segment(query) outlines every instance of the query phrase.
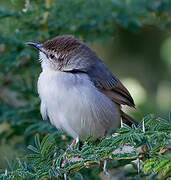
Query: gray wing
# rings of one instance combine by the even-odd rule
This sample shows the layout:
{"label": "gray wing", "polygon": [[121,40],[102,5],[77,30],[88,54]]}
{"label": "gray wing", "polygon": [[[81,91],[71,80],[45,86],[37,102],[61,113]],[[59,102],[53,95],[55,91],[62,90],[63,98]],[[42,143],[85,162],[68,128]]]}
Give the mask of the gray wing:
{"label": "gray wing", "polygon": [[118,104],[118,108],[121,114],[121,116],[123,120],[123,122],[129,125],[135,124],[138,125],[138,122],[128,115],[122,111],[120,105],[127,105],[131,107],[135,107],[135,105],[133,99],[128,91],[117,77],[113,75],[102,61],[98,61],[100,62],[97,62],[90,67],[88,68],[87,72],[89,76],[94,83],[97,88],[103,93],[107,96],[113,101]]}
{"label": "gray wing", "polygon": [[94,83],[97,88],[111,99],[115,102],[119,104],[127,105],[133,107],[135,107],[134,101],[129,92],[124,86],[119,79],[110,72],[110,71],[102,61],[97,61],[99,62],[96,62],[91,66],[87,69],[87,73],[91,79]]}

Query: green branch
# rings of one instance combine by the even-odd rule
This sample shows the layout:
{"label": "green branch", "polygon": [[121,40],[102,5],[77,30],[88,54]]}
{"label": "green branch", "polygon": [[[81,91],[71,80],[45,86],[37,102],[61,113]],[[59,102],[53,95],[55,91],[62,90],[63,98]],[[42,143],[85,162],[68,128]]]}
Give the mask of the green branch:
{"label": "green branch", "polygon": [[[124,124],[123,127],[118,130],[108,138],[103,138],[97,142],[91,141],[91,137],[86,140],[80,149],[78,142],[72,149],[70,146],[65,150],[59,149],[55,141],[58,136],[53,133],[51,134],[47,134],[40,142],[40,138],[38,134],[35,136],[34,145],[35,146],[29,145],[28,148],[31,152],[27,154],[25,161],[17,160],[14,168],[10,170],[6,171],[0,175],[0,177],[7,178],[14,178],[16,179],[21,177],[26,178],[30,177],[39,179],[50,178],[63,178],[64,175],[68,175],[67,176],[76,174],[85,168],[91,168],[95,165],[101,167],[103,161],[106,160],[110,163],[114,161],[119,164],[112,166],[116,168],[123,167],[126,165],[131,164],[135,165],[131,168],[135,169],[134,176],[149,176],[153,173],[158,174],[161,176],[166,176],[171,169],[171,159],[168,159],[169,155],[169,148],[168,148],[171,143],[171,138],[170,134],[171,130],[171,124],[170,120],[166,120],[159,118],[154,118],[151,114],[143,119],[144,120],[139,123],[138,128],[134,126],[130,127]],[[140,165],[138,168],[135,162],[137,159],[140,160]]]}

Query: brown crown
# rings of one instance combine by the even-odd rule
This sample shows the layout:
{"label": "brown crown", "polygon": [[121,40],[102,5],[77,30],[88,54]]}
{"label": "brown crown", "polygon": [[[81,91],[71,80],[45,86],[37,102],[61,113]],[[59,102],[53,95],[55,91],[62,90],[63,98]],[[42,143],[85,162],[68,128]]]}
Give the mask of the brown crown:
{"label": "brown crown", "polygon": [[48,41],[43,44],[43,48],[47,50],[48,51],[58,53],[63,53],[63,54],[72,52],[79,48],[79,47],[82,43],[78,40],[73,37],[74,36],[68,35],[60,35],[62,36],[58,36],[53,39]]}

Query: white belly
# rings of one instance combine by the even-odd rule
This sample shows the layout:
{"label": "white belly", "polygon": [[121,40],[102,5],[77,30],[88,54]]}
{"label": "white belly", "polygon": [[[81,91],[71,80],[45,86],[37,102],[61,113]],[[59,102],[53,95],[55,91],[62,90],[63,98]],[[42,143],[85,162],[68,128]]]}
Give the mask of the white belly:
{"label": "white belly", "polygon": [[43,118],[45,118],[47,113],[52,124],[56,127],[62,129],[74,138],[79,137],[80,139],[84,139],[90,135],[94,136],[96,138],[105,134],[105,131],[109,132],[111,129],[115,129],[118,127],[120,120],[120,114],[117,109],[115,103],[110,100],[110,99],[100,92],[98,90],[90,80],[88,75],[82,73],[76,74],[54,71],[49,69],[45,69],[40,75],[38,82],[38,92],[40,96],[41,100],[41,113]]}

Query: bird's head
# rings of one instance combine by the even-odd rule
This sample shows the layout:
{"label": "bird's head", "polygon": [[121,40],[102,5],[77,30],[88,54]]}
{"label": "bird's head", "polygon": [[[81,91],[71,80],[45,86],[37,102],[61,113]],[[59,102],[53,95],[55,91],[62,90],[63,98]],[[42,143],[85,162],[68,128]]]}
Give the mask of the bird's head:
{"label": "bird's head", "polygon": [[91,50],[87,45],[74,38],[73,36],[69,35],[60,35],[62,36],[58,36],[51,40],[44,42],[46,43],[40,44],[32,42],[27,42],[26,44],[30,45],[38,49],[39,51],[39,58],[42,64],[43,69],[44,68],[49,67],[53,69],[54,70],[64,71],[71,70],[77,68],[82,68],[82,69],[89,64],[90,64],[89,59],[95,57],[96,57],[96,53]]}

